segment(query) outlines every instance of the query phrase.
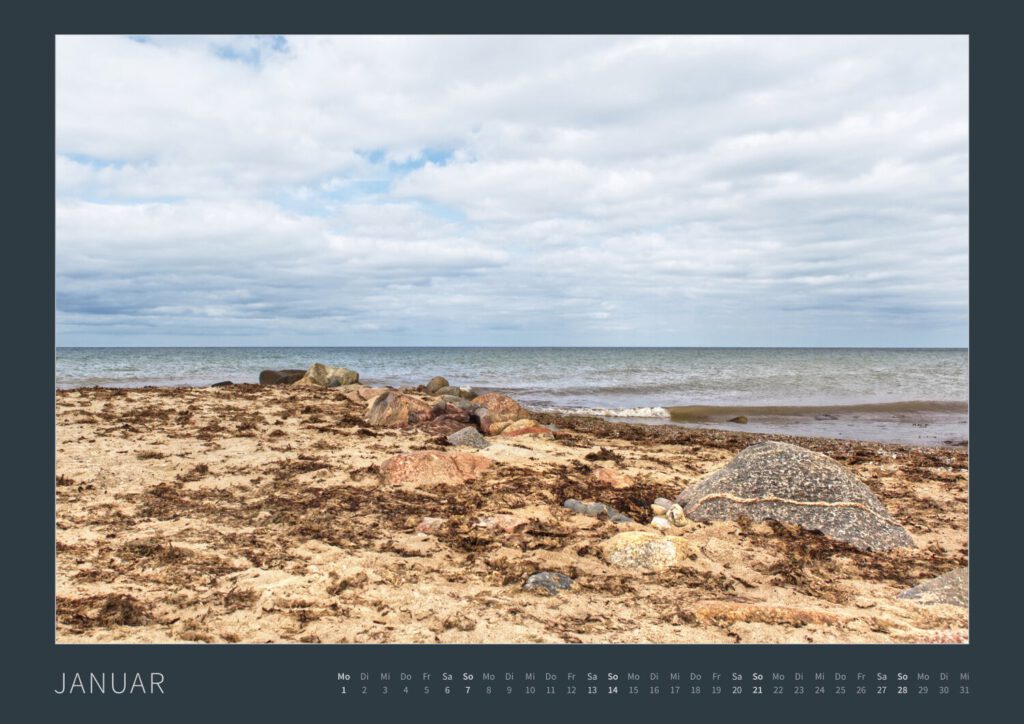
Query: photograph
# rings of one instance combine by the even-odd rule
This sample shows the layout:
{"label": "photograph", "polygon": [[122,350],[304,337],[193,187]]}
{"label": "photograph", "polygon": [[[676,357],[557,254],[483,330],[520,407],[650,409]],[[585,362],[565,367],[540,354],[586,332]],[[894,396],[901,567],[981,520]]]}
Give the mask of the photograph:
{"label": "photograph", "polygon": [[54,644],[468,644],[515,644],[904,645],[969,644],[969,35],[960,34],[57,35],[54,44]]}

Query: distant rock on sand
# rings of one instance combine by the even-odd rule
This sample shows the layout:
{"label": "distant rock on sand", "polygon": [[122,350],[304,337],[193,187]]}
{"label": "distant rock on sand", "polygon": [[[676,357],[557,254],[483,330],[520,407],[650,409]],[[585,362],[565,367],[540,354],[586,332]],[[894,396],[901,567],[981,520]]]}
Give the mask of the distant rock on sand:
{"label": "distant rock on sand", "polygon": [[280,385],[293,384],[305,376],[307,370],[265,370],[260,373],[259,380],[259,384],[264,385]]}
{"label": "distant rock on sand", "polygon": [[942,604],[968,607],[969,601],[969,577],[967,568],[955,569],[900,593],[897,598],[927,605]]}
{"label": "distant rock on sand", "polygon": [[498,393],[489,393],[475,398],[471,401],[477,408],[475,414],[480,430],[485,434],[495,434],[500,431],[501,427],[497,430],[491,429],[498,425],[522,419],[529,419],[529,413],[513,399]]}
{"label": "distant rock on sand", "polygon": [[394,391],[389,391],[374,398],[370,401],[366,419],[370,425],[380,427],[402,427],[428,421],[434,417],[433,407],[425,402],[414,397]]}
{"label": "distant rock on sand", "polygon": [[765,442],[748,447],[737,455],[726,467],[711,474],[681,493],[677,499],[690,519],[699,521],[734,520],[743,514],[755,520],[771,519],[822,532],[833,539],[849,543],[863,550],[886,550],[898,547],[915,547],[913,540],[904,528],[894,520],[878,499],[850,470],[826,456],[795,445],[778,442]]}
{"label": "distant rock on sand", "polygon": [[329,367],[320,363],[314,363],[301,379],[294,383],[295,385],[330,387],[335,387],[357,383],[359,379],[359,373],[342,367]]}

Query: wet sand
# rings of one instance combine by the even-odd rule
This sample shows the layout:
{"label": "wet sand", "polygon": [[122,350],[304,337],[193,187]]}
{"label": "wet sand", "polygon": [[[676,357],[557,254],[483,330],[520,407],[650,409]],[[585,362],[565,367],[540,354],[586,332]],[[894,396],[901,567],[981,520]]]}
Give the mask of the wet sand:
{"label": "wet sand", "polygon": [[[398,452],[451,449],[440,439],[420,431],[371,428],[362,420],[365,409],[330,389],[237,385],[214,388],[77,389],[56,392],[56,638],[58,642],[285,642],[449,643],[599,642],[792,643],[962,642],[967,640],[967,609],[896,598],[901,591],[967,563],[967,451],[664,426],[629,425],[592,418],[536,414],[535,419],[558,428],[554,440],[530,436],[495,438],[479,453],[494,462],[479,478],[458,486],[386,486],[380,473],[383,463]],[[671,498],[750,444],[767,438],[794,442],[847,463],[913,537],[918,548],[869,553],[794,527],[768,522],[689,523],[668,532],[693,542],[699,552],[679,566],[660,572],[615,567],[601,556],[601,544],[619,531],[652,530],[650,504],[657,497]],[[618,524],[574,513],[561,506],[567,498],[608,503],[638,521]],[[539,571],[560,572],[574,579],[573,587],[553,595],[522,589],[527,577]],[[633,487],[616,489],[594,476],[599,467],[610,467],[635,479]],[[486,520],[501,513],[520,519],[507,530]],[[425,516],[445,520],[429,534],[416,530]]]}

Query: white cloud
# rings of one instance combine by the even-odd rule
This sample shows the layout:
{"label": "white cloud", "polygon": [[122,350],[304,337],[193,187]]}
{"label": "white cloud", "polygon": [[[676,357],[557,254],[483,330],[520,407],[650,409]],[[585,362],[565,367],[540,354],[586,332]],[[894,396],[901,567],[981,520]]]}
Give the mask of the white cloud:
{"label": "white cloud", "polygon": [[437,37],[153,38],[63,36],[57,39],[57,247],[58,341],[67,344],[246,334],[253,344],[316,342],[413,344],[965,344],[967,287],[967,39],[944,37]]}

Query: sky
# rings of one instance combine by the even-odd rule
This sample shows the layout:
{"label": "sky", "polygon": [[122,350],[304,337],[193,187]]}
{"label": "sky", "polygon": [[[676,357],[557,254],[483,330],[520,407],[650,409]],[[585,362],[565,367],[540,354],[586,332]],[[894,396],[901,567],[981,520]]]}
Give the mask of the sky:
{"label": "sky", "polygon": [[56,330],[58,346],[966,346],[968,329],[968,41],[966,36],[347,36],[175,37],[59,36],[56,43]]}

